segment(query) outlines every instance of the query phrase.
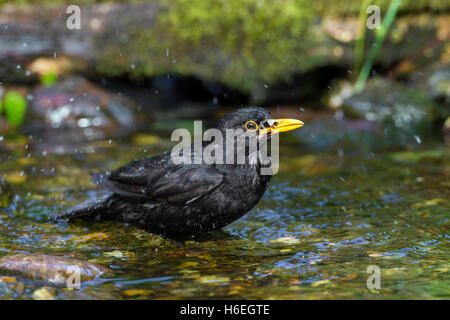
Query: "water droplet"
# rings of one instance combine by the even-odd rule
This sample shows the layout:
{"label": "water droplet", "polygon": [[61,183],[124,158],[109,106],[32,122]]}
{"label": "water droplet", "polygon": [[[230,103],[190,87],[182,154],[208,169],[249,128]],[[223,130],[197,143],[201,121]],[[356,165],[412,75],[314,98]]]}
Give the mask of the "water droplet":
{"label": "water droplet", "polygon": [[418,135],[414,135],[414,138],[418,144],[422,144],[420,143],[422,142],[420,137]]}
{"label": "water droplet", "polygon": [[342,120],[344,118],[344,114],[342,110],[340,109],[338,109],[335,113],[334,117],[335,117],[336,120]]}
{"label": "water droplet", "polygon": [[94,117],[96,118],[92,119],[92,124],[95,126],[101,126],[103,121],[102,120],[102,119],[98,117]]}
{"label": "water droplet", "polygon": [[79,119],[77,123],[79,127],[83,128],[87,127],[91,125],[91,123],[90,119],[86,118],[83,118]]}

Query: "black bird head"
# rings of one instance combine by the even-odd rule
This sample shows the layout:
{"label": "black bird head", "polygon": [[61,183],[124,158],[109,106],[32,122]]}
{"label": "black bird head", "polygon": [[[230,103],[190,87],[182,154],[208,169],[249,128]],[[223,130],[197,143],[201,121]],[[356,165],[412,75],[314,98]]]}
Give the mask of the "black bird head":
{"label": "black bird head", "polygon": [[266,136],[269,137],[273,134],[292,130],[303,126],[303,122],[295,119],[272,119],[269,112],[265,109],[260,107],[245,107],[247,108],[242,108],[229,113],[222,118],[217,123],[217,128],[223,132],[227,129],[231,129],[235,130],[242,129],[244,133],[255,133],[260,137]]}
{"label": "black bird head", "polygon": [[[302,121],[294,119],[272,119],[269,112],[265,109],[260,107],[248,107],[239,109],[229,113],[219,120],[216,127],[222,134],[224,140],[215,140],[209,146],[214,145],[223,150],[222,154],[228,164],[233,163],[265,165],[269,164],[271,160],[267,155],[266,149],[267,149],[266,143],[272,135],[281,132],[289,131],[300,127],[304,124]],[[215,156],[217,154],[211,153]]]}
{"label": "black bird head", "polygon": [[293,130],[302,126],[304,122],[294,119],[272,119],[269,112],[263,108],[257,107],[249,107],[239,109],[229,113],[218,121],[216,127],[206,130],[200,143],[194,141],[194,144],[182,147],[175,147],[171,153],[175,163],[214,164],[222,164],[231,165],[250,164],[256,167],[265,166],[269,166],[271,162],[271,158],[268,154],[267,149],[267,142],[273,134],[281,132]]}

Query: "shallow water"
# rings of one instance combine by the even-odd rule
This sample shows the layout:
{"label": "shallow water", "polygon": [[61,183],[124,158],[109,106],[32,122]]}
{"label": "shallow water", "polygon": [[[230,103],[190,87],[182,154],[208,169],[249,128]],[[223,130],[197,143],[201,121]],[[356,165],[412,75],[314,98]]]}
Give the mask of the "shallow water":
{"label": "shallow water", "polygon": [[[106,195],[89,181],[89,171],[115,168],[133,159],[170,150],[169,140],[147,135],[120,141],[93,142],[81,148],[73,155],[32,155],[29,159],[23,150],[13,152],[11,160],[6,158],[11,152],[2,151],[0,169],[12,186],[14,199],[8,207],[0,209],[0,257],[15,253],[45,253],[77,258],[102,264],[112,269],[112,273],[95,282],[84,283],[80,291],[56,287],[54,294],[56,298],[95,299],[119,298],[126,299],[220,298],[233,299],[413,299],[450,298],[450,281],[449,270],[450,156],[446,147],[430,147],[420,151],[336,156],[337,152],[306,154],[292,142],[282,146],[280,171],[273,179],[263,198],[252,211],[220,232],[215,232],[187,241],[169,240],[123,224],[52,223],[46,220],[49,215],[65,211],[71,206]],[[18,278],[17,283],[0,283],[0,298],[29,298],[42,284]],[[371,264],[381,268],[381,289],[368,289],[366,282],[369,275],[366,270]],[[142,145],[152,141],[152,146]]]}

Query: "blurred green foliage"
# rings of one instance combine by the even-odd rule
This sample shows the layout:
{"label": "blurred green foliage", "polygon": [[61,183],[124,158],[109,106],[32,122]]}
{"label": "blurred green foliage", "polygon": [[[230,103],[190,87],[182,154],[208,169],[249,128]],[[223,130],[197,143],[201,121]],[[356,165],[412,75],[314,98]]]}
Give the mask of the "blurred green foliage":
{"label": "blurred green foliage", "polygon": [[[266,85],[286,80],[295,73],[300,73],[328,63],[333,57],[329,48],[335,44],[322,32],[314,32],[321,27],[318,18],[322,15],[357,15],[364,12],[366,5],[379,4],[382,8],[382,18],[391,0],[347,0],[335,1],[287,0],[281,1],[259,0],[150,0],[156,7],[141,13],[137,10],[131,15],[124,15],[109,25],[104,26],[104,32],[94,42],[95,49],[98,53],[98,71],[105,76],[119,76],[128,75],[134,79],[168,74],[193,75],[199,78],[220,82],[246,93],[251,92],[253,100],[264,99]],[[403,0],[399,12],[412,12],[420,10],[450,10],[450,2],[441,0],[418,1]],[[65,0],[44,1],[20,0],[13,3],[17,5],[29,4],[53,6],[72,3]],[[364,54],[364,36],[356,44],[356,71],[362,68]],[[126,1],[80,0],[77,4],[112,2],[144,2],[139,0]],[[50,74],[40,79],[45,84],[51,84],[55,80]],[[405,44],[398,48],[410,54],[410,47]],[[149,12],[157,13],[155,17],[149,17]],[[0,5],[10,1],[0,0]],[[327,42],[330,47],[320,45]]]}
{"label": "blurred green foliage", "polygon": [[[324,0],[310,0],[308,6],[309,6],[320,14],[333,15],[358,15],[362,0],[338,0],[334,1]],[[404,0],[399,12],[414,12],[428,10],[438,11],[449,10],[450,8],[450,1],[446,0]],[[68,5],[73,4],[73,1],[65,0],[0,0],[0,5],[13,5],[17,6],[34,5],[54,6],[64,4]],[[163,2],[166,0],[154,0],[150,1],[146,0],[77,0],[75,4],[79,5],[99,3],[120,3],[159,2]],[[368,5],[378,5],[383,9],[387,9],[391,0],[370,0]],[[211,2],[205,1],[205,4],[211,4]],[[251,2],[258,2],[257,0]]]}
{"label": "blurred green foliage", "polygon": [[40,82],[45,86],[50,86],[56,83],[58,79],[58,76],[54,73],[51,72],[44,74],[40,76]]}
{"label": "blurred green foliage", "polygon": [[23,123],[27,107],[27,102],[23,95],[15,91],[11,90],[6,93],[4,97],[3,105],[7,121],[14,126],[18,126]]}
{"label": "blurred green foliage", "polygon": [[[357,15],[360,11],[361,4],[362,0],[339,0],[337,1],[318,0],[314,1],[310,1],[315,10],[320,13],[326,15]],[[446,0],[402,0],[402,4],[399,9],[399,13],[419,12],[427,10],[436,11],[444,11],[450,9],[450,1]],[[368,5],[376,5],[380,6],[381,10],[384,11],[389,7],[391,0],[367,0]]]}

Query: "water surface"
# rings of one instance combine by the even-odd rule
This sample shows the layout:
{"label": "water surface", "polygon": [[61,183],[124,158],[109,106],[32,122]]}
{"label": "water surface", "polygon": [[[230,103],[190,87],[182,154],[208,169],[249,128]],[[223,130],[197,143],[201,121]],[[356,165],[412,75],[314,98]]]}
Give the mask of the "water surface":
{"label": "water surface", "polygon": [[[9,206],[0,210],[0,257],[15,253],[47,253],[86,260],[108,266],[113,272],[96,283],[84,283],[80,291],[57,287],[54,292],[56,299],[193,299],[197,298],[258,299],[448,299],[450,292],[449,262],[450,160],[447,148],[435,146],[421,150],[347,155],[335,152],[306,153],[291,139],[281,147],[281,170],[273,179],[263,198],[252,211],[220,232],[215,232],[184,241],[166,239],[128,225],[113,223],[90,225],[81,223],[47,222],[48,215],[64,211],[74,205],[104,196],[89,180],[89,170],[113,169],[131,160],[169,150],[171,145],[167,139],[147,134],[116,141],[89,142],[71,155],[30,154],[19,148],[15,151],[2,151],[1,171],[12,185],[13,199]],[[34,291],[43,285],[18,278],[18,283],[8,284],[0,283],[0,298],[30,299]],[[381,270],[381,289],[368,289],[366,283],[368,277],[367,268],[376,264]]]}

